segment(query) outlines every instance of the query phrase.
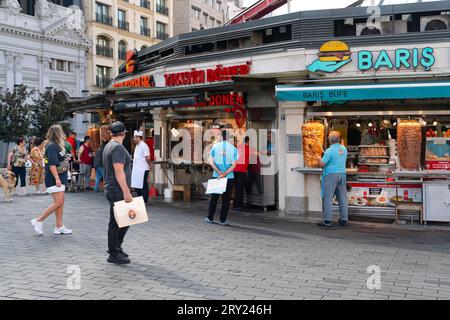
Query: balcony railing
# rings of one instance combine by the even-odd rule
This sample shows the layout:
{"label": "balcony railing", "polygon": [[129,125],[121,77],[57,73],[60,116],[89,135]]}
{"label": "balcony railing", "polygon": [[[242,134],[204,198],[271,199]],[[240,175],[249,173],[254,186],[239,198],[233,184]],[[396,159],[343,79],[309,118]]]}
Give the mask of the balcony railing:
{"label": "balcony railing", "polygon": [[113,18],[110,16],[100,14],[96,13],[96,22],[101,23],[103,24],[112,26],[113,24]]}
{"label": "balcony railing", "polygon": [[157,32],[157,39],[164,40],[168,39],[169,38],[169,34],[164,32]]}
{"label": "balcony railing", "polygon": [[158,4],[156,6],[156,11],[161,14],[168,16],[169,14],[169,8],[165,6]]}
{"label": "balcony railing", "polygon": [[141,27],[141,31],[140,29],[141,33],[139,34],[150,37],[151,35],[151,30],[149,28]]}
{"label": "balcony railing", "polygon": [[96,54],[101,56],[108,57],[113,57],[113,48],[108,47],[99,45],[96,45]]}
{"label": "balcony railing", "polygon": [[150,9],[151,7],[150,1],[144,0],[140,0],[140,6],[146,8]]}
{"label": "balcony railing", "polygon": [[112,80],[108,77],[102,76],[98,76],[97,74],[96,79],[96,86],[104,88],[108,86],[111,81]]}
{"label": "balcony railing", "polygon": [[125,21],[119,20],[118,21],[118,28],[126,31],[129,31],[129,23]]}

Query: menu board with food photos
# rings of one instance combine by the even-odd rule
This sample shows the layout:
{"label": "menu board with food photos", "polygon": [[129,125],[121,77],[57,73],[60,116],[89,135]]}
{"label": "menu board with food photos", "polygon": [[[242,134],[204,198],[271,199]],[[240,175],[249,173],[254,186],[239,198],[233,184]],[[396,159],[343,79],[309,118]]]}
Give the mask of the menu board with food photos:
{"label": "menu board with food photos", "polygon": [[348,182],[349,189],[348,194],[348,201],[350,206],[363,206],[386,207],[395,207],[396,203],[422,203],[422,184],[392,184],[372,183]]}

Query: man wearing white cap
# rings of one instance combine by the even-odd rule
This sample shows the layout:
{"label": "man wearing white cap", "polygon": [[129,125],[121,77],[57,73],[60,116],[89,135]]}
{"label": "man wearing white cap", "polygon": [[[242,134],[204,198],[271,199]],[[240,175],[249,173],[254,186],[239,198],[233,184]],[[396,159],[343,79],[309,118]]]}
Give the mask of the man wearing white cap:
{"label": "man wearing white cap", "polygon": [[132,176],[131,187],[135,189],[138,195],[143,197],[145,203],[147,203],[149,198],[148,181],[149,168],[150,156],[150,151],[148,146],[143,140],[144,135],[142,131],[136,131],[135,129],[133,142],[134,141],[136,145],[133,158]]}

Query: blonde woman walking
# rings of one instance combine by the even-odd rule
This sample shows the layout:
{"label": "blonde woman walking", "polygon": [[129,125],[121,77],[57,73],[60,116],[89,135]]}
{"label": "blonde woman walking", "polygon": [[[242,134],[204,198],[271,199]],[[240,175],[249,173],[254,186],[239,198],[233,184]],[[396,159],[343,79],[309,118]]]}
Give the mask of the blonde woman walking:
{"label": "blonde woman walking", "polygon": [[54,234],[71,234],[72,230],[66,228],[63,224],[63,210],[65,199],[65,185],[67,182],[67,171],[69,170],[69,166],[65,149],[65,136],[60,125],[53,125],[48,130],[46,138],[48,142],[45,149],[45,185],[47,188],[47,192],[51,194],[53,198],[53,203],[37,218],[30,220],[38,236],[43,234],[43,223],[45,219],[53,213],[55,213],[56,219],[56,226],[54,230]]}

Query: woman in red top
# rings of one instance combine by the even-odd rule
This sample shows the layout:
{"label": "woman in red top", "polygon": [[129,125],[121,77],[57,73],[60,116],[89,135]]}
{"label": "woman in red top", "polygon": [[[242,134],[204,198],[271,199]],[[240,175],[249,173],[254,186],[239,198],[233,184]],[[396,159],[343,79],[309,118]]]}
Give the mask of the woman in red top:
{"label": "woman in red top", "polygon": [[93,154],[91,146],[91,139],[89,136],[85,136],[84,141],[79,150],[79,154],[78,155],[80,163],[80,169],[83,179],[80,179],[80,183],[82,183],[81,187],[86,190],[90,190],[90,179],[92,171],[93,159]]}
{"label": "woman in red top", "polygon": [[233,210],[238,210],[236,211],[242,210],[243,206],[243,200],[244,192],[247,181],[248,168],[250,160],[250,155],[249,138],[247,135],[244,139],[244,144],[240,144],[237,146],[239,157],[237,164],[234,170],[235,184],[235,194],[233,204]]}

